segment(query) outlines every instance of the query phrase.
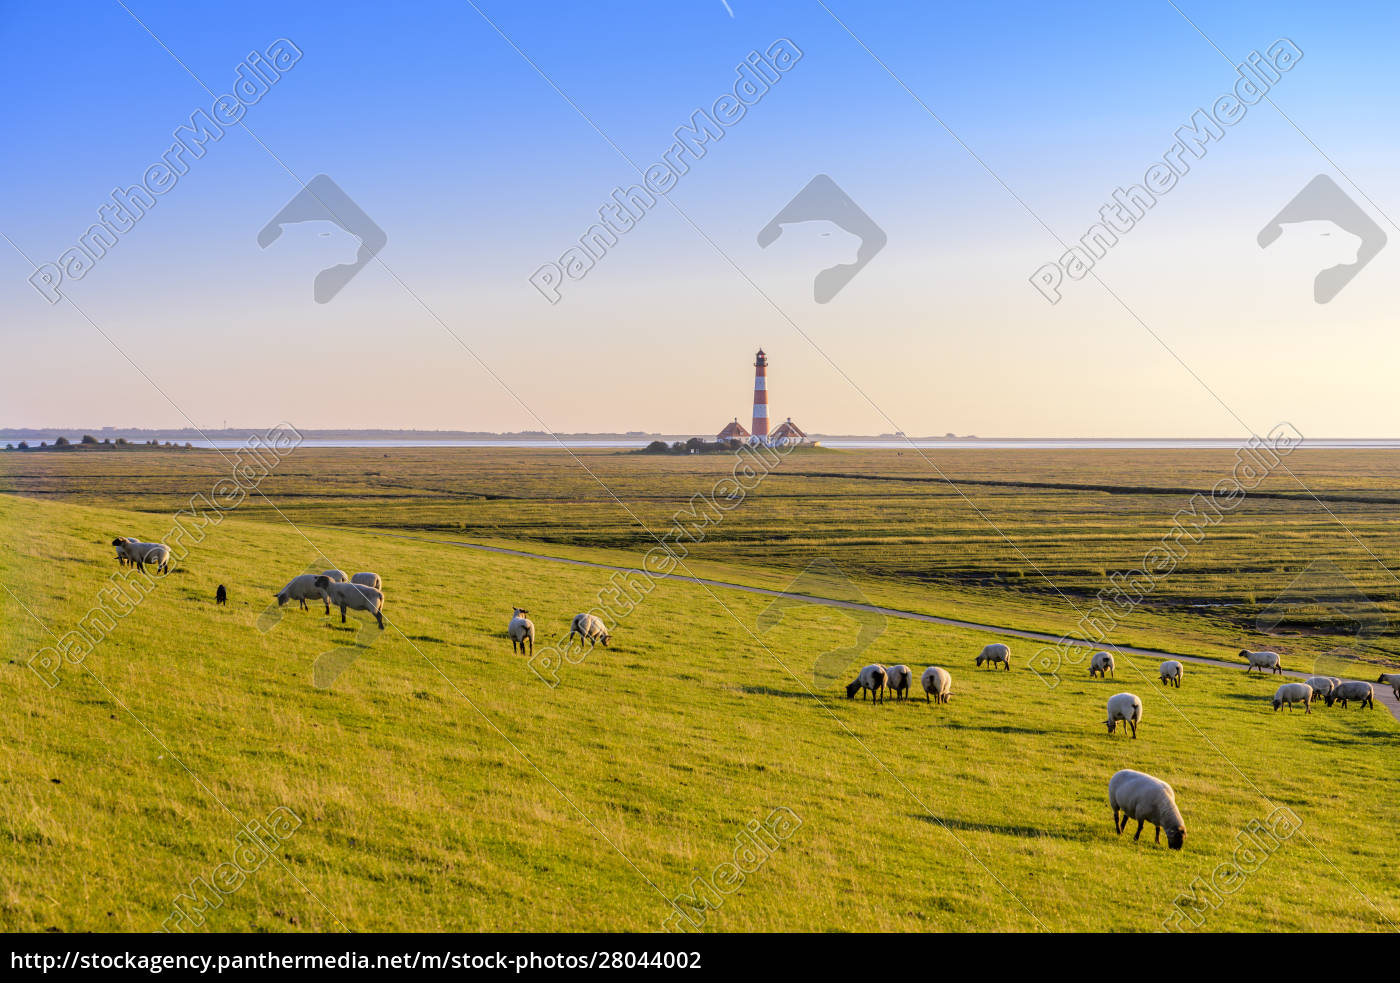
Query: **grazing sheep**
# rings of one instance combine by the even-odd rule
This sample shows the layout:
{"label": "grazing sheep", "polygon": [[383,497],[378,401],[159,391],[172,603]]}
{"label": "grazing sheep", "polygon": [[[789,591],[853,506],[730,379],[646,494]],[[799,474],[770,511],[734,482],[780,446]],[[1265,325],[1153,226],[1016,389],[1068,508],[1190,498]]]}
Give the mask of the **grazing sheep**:
{"label": "grazing sheep", "polygon": [[1340,701],[1343,708],[1347,708],[1348,701],[1359,701],[1362,708],[1373,708],[1374,691],[1371,684],[1357,681],[1343,681],[1329,692],[1326,698],[1326,704],[1329,708],[1336,702]]}
{"label": "grazing sheep", "polygon": [[323,571],[322,576],[333,582],[337,582],[344,583],[349,581],[348,575],[343,571],[334,568]]}
{"label": "grazing sheep", "polygon": [[371,587],[377,590],[382,590],[382,583],[381,579],[377,573],[369,572],[360,572],[353,575],[349,578],[349,582],[352,583]]}
{"label": "grazing sheep", "polygon": [[590,648],[595,646],[600,640],[606,649],[611,636],[600,619],[596,616],[588,613],[581,613],[574,616],[568,638],[568,643],[571,648],[575,634],[580,635],[580,646],[585,639],[590,642]]}
{"label": "grazing sheep", "polygon": [[864,701],[867,690],[874,694],[873,701],[883,703],[883,691],[886,685],[887,677],[886,669],[878,664],[869,664],[862,669],[855,680],[846,687],[847,699],[853,699],[855,692],[860,691]]}
{"label": "grazing sheep", "polygon": [[1280,657],[1277,653],[1270,651],[1263,651],[1253,652],[1246,650],[1241,650],[1239,655],[1247,660],[1249,664],[1246,669],[1246,674],[1254,669],[1258,669],[1262,675],[1265,669],[1269,669],[1276,674],[1282,674],[1283,670]]}
{"label": "grazing sheep", "polygon": [[1309,678],[1305,682],[1312,688],[1314,699],[1325,699],[1327,694],[1341,681],[1332,677],[1320,676],[1314,676]]}
{"label": "grazing sheep", "polygon": [[284,605],[290,600],[299,601],[301,609],[308,610],[307,599],[314,598],[321,598],[325,604],[325,612],[328,616],[330,612],[329,598],[326,591],[317,585],[317,581],[326,578],[311,574],[303,574],[293,578],[276,594],[279,607]]}
{"label": "grazing sheep", "polygon": [[324,574],[315,578],[315,586],[326,594],[329,603],[335,603],[340,609],[342,623],[346,622],[347,609],[364,611],[374,616],[381,631],[385,627],[382,612],[384,597],[383,592],[368,586],[332,580]]}
{"label": "grazing sheep", "polygon": [[976,658],[976,663],[979,668],[985,662],[994,667],[1000,663],[1006,670],[1010,670],[1009,646],[1003,643],[993,643],[986,646]]}
{"label": "grazing sheep", "polygon": [[118,555],[124,555],[128,561],[136,566],[138,570],[143,572],[146,564],[155,565],[159,573],[167,573],[170,554],[169,548],[165,544],[141,542],[124,537],[116,537],[111,544],[118,549]]}
{"label": "grazing sheep", "polygon": [[217,588],[215,597],[216,605],[225,605],[227,602],[227,591],[224,585],[220,584]]}
{"label": "grazing sheep", "polygon": [[908,666],[901,664],[886,668],[886,685],[895,695],[897,699],[905,699],[912,684],[912,672]]}
{"label": "grazing sheep", "polygon": [[1163,685],[1173,685],[1179,689],[1184,669],[1182,662],[1175,660],[1169,660],[1161,663],[1159,667],[1160,678]]}
{"label": "grazing sheep", "polygon": [[1100,651],[1093,656],[1090,663],[1089,673],[1092,677],[1096,675],[1101,678],[1114,674],[1115,664],[1112,654],[1105,651]]}
{"label": "grazing sheep", "polygon": [[1130,727],[1133,739],[1137,738],[1137,727],[1142,718],[1142,701],[1133,693],[1118,693],[1107,700],[1107,718],[1105,722],[1109,734],[1115,734],[1117,722],[1122,721]]}
{"label": "grazing sheep", "polygon": [[1305,712],[1310,713],[1310,705],[1313,695],[1313,688],[1308,683],[1286,683],[1279,687],[1272,700],[1273,709],[1276,713],[1286,702],[1291,712],[1294,702],[1302,702],[1305,707]]}
{"label": "grazing sheep", "polygon": [[[1139,823],[1133,840],[1139,839],[1144,822],[1152,822],[1156,828],[1155,842],[1160,842],[1161,830],[1166,829],[1169,849],[1180,850],[1184,842],[1185,826],[1171,786],[1157,778],[1134,770],[1124,769],[1115,773],[1109,781],[1109,798],[1116,832],[1120,835],[1132,818]],[[1120,810],[1124,813],[1121,824],[1118,819]]]}
{"label": "grazing sheep", "polygon": [[528,613],[526,609],[513,608],[513,615],[508,625],[508,634],[513,644],[513,653],[527,654],[526,647],[528,642],[528,654],[533,656],[533,645],[535,638],[535,626],[527,617]]}
{"label": "grazing sheep", "polygon": [[926,695],[926,702],[931,702],[934,698],[938,702],[946,704],[949,700],[951,691],[951,675],[944,669],[940,667],[928,667],[921,676],[921,683]]}
{"label": "grazing sheep", "polygon": [[1390,685],[1396,698],[1400,700],[1400,673],[1382,673],[1378,679],[1378,683],[1386,684]]}

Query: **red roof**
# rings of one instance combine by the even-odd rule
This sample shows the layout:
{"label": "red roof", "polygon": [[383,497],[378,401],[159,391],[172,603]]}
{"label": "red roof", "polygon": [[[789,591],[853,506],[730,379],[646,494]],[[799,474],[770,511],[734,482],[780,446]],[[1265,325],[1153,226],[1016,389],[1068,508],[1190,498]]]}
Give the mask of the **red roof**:
{"label": "red roof", "polygon": [[786,437],[792,438],[793,437],[805,439],[808,436],[788,418],[785,422],[781,424],[772,432],[771,437],[775,439]]}
{"label": "red roof", "polygon": [[718,435],[717,439],[721,440],[734,439],[742,439],[750,436],[749,432],[735,419],[724,428]]}

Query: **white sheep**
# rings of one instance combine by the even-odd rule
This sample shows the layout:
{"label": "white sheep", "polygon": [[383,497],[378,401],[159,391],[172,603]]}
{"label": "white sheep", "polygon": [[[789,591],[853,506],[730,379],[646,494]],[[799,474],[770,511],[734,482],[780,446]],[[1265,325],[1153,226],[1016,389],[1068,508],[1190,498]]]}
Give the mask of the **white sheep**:
{"label": "white sheep", "polygon": [[1283,670],[1280,657],[1277,652],[1265,651],[1252,652],[1248,650],[1241,650],[1239,655],[1247,660],[1246,674],[1256,668],[1262,674],[1265,669],[1269,669],[1276,674],[1282,674]]}
{"label": "white sheep", "polygon": [[1341,680],[1325,676],[1311,676],[1305,682],[1313,689],[1313,698],[1325,700],[1326,696]]}
{"label": "white sheep", "polygon": [[901,664],[886,668],[886,684],[890,691],[895,694],[896,699],[905,699],[912,684],[912,672],[908,666]]}
{"label": "white sheep", "polygon": [[1282,684],[1276,692],[1272,700],[1273,709],[1276,713],[1283,705],[1287,704],[1291,712],[1293,704],[1297,702],[1303,703],[1306,713],[1310,713],[1310,706],[1313,696],[1313,689],[1309,684],[1295,682]]}
{"label": "white sheep", "polygon": [[1000,663],[1008,672],[1011,668],[1009,646],[1003,643],[993,643],[986,645],[976,659],[976,663],[979,668],[985,662],[994,667]]}
{"label": "white sheep", "polygon": [[580,647],[585,640],[590,642],[590,648],[595,646],[600,640],[606,649],[611,637],[600,618],[590,613],[581,613],[574,616],[568,638],[568,643],[571,649],[575,634],[580,635]]}
{"label": "white sheep", "polygon": [[949,701],[951,690],[951,675],[944,669],[940,667],[928,667],[921,676],[921,683],[926,695],[926,702],[930,702],[934,699],[945,704]]}
{"label": "white sheep", "polygon": [[1173,685],[1179,689],[1185,666],[1178,660],[1168,660],[1160,663],[1159,670],[1160,679],[1163,685]]}
{"label": "white sheep", "polygon": [[368,586],[332,580],[324,574],[315,579],[315,585],[327,595],[329,603],[337,605],[340,610],[342,623],[346,622],[347,609],[364,611],[374,616],[381,631],[385,627],[382,612],[384,597],[383,592]]}
{"label": "white sheep", "polygon": [[323,571],[322,575],[329,579],[330,581],[344,583],[349,582],[349,577],[344,571],[334,568]]}
{"label": "white sheep", "polygon": [[1105,722],[1109,734],[1115,733],[1117,723],[1122,720],[1131,730],[1132,738],[1137,739],[1137,727],[1142,718],[1142,701],[1134,694],[1125,692],[1114,695],[1107,702],[1107,718]]}
{"label": "white sheep", "polygon": [[[1136,770],[1124,769],[1115,773],[1109,781],[1109,796],[1116,831],[1120,836],[1130,820],[1136,819],[1139,823],[1133,840],[1138,840],[1145,822],[1152,822],[1157,831],[1153,842],[1160,842],[1161,830],[1166,829],[1169,848],[1177,850],[1182,848],[1185,832],[1184,821],[1176,803],[1173,789],[1166,782]],[[1123,814],[1121,825],[1119,821],[1120,809]]]}
{"label": "white sheep", "polygon": [[119,556],[123,556],[139,570],[144,572],[144,565],[149,564],[155,565],[159,573],[167,573],[170,554],[169,547],[161,543],[148,543],[117,536],[111,543],[117,550]]}
{"label": "white sheep", "polygon": [[1374,692],[1372,684],[1351,680],[1342,682],[1331,690],[1326,697],[1326,704],[1329,708],[1336,702],[1340,701],[1344,710],[1347,706],[1349,701],[1358,701],[1362,708],[1374,708]]}
{"label": "white sheep", "polygon": [[1400,700],[1400,673],[1382,673],[1378,679],[1378,683],[1390,685],[1396,698]]}
{"label": "white sheep", "polygon": [[1089,669],[1090,677],[1097,676],[1103,678],[1114,673],[1115,665],[1114,659],[1111,653],[1104,651],[1099,651],[1091,659]]}
{"label": "white sheep", "polygon": [[886,669],[881,664],[869,664],[862,669],[855,680],[846,687],[847,699],[853,699],[855,693],[859,690],[862,695],[862,699],[866,699],[866,691],[874,693],[873,701],[883,703],[883,693],[887,680]]}
{"label": "white sheep", "polygon": [[324,578],[314,574],[303,574],[293,578],[276,595],[279,607],[284,605],[291,600],[298,601],[302,610],[308,610],[307,599],[314,598],[321,598],[325,604],[325,613],[330,614],[329,598],[326,591],[317,586],[317,581]]}
{"label": "white sheep", "polygon": [[369,572],[357,572],[348,579],[350,583],[371,587],[377,590],[382,590],[382,582],[380,577],[377,573]]}
{"label": "white sheep", "polygon": [[535,626],[527,616],[529,612],[525,609],[513,608],[513,615],[508,625],[507,631],[513,646],[513,653],[526,654],[526,647],[528,642],[528,654],[533,656],[533,645],[535,638]]}

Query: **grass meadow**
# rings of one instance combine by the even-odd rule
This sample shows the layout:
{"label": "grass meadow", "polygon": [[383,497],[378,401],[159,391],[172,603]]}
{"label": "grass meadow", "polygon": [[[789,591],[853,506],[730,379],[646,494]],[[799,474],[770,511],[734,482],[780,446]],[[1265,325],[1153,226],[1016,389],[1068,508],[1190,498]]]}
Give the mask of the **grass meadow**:
{"label": "grass meadow", "polygon": [[[600,646],[546,687],[504,637],[512,606],[529,607],[543,647],[607,585],[608,571],[431,542],[452,539],[632,565],[683,502],[710,489],[732,461],[589,452],[587,473],[565,455],[534,450],[300,450],[291,455],[254,496],[223,520],[80,660],[62,663],[51,687],[25,663],[83,621],[118,574],[110,539],[163,536],[180,504],[228,472],[214,452],[0,454],[0,612],[4,641],[0,787],[0,927],[13,931],[158,930],[186,892],[236,855],[239,829],[285,810],[300,823],[197,927],[216,931],[469,930],[659,930],[679,899],[705,930],[1152,931],[1171,924],[1221,931],[1391,931],[1400,920],[1394,829],[1400,824],[1400,726],[1383,708],[1274,713],[1267,702],[1279,680],[1190,665],[1180,691],[1158,685],[1155,661],[1121,659],[1115,680],[1068,673],[1053,691],[1022,667],[1032,643],[1006,638],[1021,660],[1010,674],[976,670],[972,659],[997,634],[891,618],[856,661],[946,666],[955,679],[951,704],[848,702],[841,686],[813,682],[820,659],[853,643],[858,624],[845,612],[804,604],[771,611],[771,597],[662,579]],[[831,558],[868,599],[916,611],[1062,633],[1110,572],[1135,566],[1194,488],[1209,488],[1230,457],[1216,452],[940,452],[939,463],[990,523],[910,453],[809,451],[792,455],[687,558],[697,575],[782,588],[816,558]],[[1396,552],[1400,455],[1298,450],[1289,463],[1305,485],[1278,474],[1207,537],[1113,640],[1225,657],[1258,639],[1258,612],[1321,560],[1357,590],[1297,603],[1268,645],[1302,660],[1347,642],[1381,665],[1396,651],[1388,623],[1400,594],[1366,550],[1391,561]],[[1188,828],[1183,852],[1112,833],[1107,778],[1127,766],[1171,781]],[[268,607],[282,583],[322,561],[384,577],[386,631],[363,616]],[[781,809],[801,822],[737,885],[724,871],[752,827]],[[1122,689],[1139,693],[1146,709],[1137,741],[1104,732],[1104,701]],[[1240,873],[1240,831],[1291,819]],[[1200,879],[1219,892],[1185,923],[1173,903]],[[711,908],[700,914],[683,899],[709,892]],[[213,605],[215,585],[229,586],[228,607]]]}

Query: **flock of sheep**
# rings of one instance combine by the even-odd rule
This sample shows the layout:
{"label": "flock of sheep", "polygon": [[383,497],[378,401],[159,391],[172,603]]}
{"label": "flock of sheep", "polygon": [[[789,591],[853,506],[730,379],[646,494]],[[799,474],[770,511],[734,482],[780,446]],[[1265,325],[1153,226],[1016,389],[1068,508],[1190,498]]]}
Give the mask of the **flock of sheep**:
{"label": "flock of sheep", "polygon": [[[1126,768],[1115,773],[1109,781],[1109,797],[1116,832],[1121,835],[1131,820],[1137,820],[1136,840],[1147,822],[1154,823],[1156,843],[1165,829],[1169,848],[1181,849],[1186,829],[1170,784],[1147,774]],[[294,599],[307,611],[307,600],[321,599],[329,616],[332,604],[339,607],[343,624],[348,610],[367,611],[384,629],[382,579],[374,572],[348,574],[335,568],[317,574],[300,574],[275,593],[279,607]],[[1339,701],[1344,709],[1353,701],[1368,709],[1374,705],[1372,684],[1326,676],[1314,676],[1303,682],[1283,683],[1271,699],[1274,710],[1300,702],[1308,714],[1313,701],[1321,697],[1329,708]],[[914,675],[909,666],[872,664],[863,667],[846,689],[847,699],[869,694],[873,706],[882,703],[887,690],[898,700],[907,699]],[[118,562],[142,570],[149,564],[167,573],[171,550],[163,544],[118,537],[112,541]],[[1109,697],[1105,723],[1109,734],[1116,733],[1119,722],[1135,740],[1142,717],[1142,701],[1137,695],[1125,692]],[[607,646],[612,636],[598,616],[583,612],[573,617],[567,641],[571,647],[576,634],[584,642]],[[515,608],[506,629],[514,652],[532,655],[536,631],[526,609]],[[949,703],[952,686],[952,675],[942,667],[930,666],[919,677],[927,702]],[[1246,672],[1283,674],[1280,656],[1273,651],[1239,652],[1247,662]],[[1010,647],[1002,642],[986,645],[975,659],[976,665],[1011,670]],[[1091,677],[1106,678],[1116,673],[1113,654],[1102,651],[1095,653],[1088,664]],[[1179,660],[1166,660],[1158,666],[1161,684],[1180,688],[1185,667]],[[1400,673],[1382,673],[1377,682],[1390,685],[1400,699]],[[225,604],[227,593],[220,584],[215,601]]]}
{"label": "flock of sheep", "polygon": [[332,603],[339,606],[342,624],[346,621],[346,610],[364,611],[372,615],[382,631],[385,627],[382,612],[384,598],[381,579],[377,573],[362,572],[349,576],[339,569],[329,569],[320,574],[303,574],[295,577],[275,594],[279,607],[292,600],[298,601],[302,610],[308,610],[307,600],[320,598],[325,606],[325,613],[329,616]]}
{"label": "flock of sheep", "polygon": [[[1109,799],[1116,833],[1121,834],[1132,819],[1138,822],[1134,840],[1139,839],[1145,822],[1155,826],[1157,843],[1165,830],[1170,849],[1182,849],[1186,829],[1171,786],[1158,778],[1128,768],[1115,773],[1109,781]],[[1274,711],[1300,702],[1309,714],[1313,699],[1323,698],[1329,708],[1339,701],[1344,709],[1352,700],[1367,708],[1373,707],[1374,687],[1368,683],[1316,675],[1305,682],[1283,683],[1272,697]],[[859,691],[863,701],[869,692],[873,706],[883,702],[886,689],[897,699],[905,699],[911,684],[912,670],[906,665],[871,664],[863,667],[845,691],[849,700]],[[1136,694],[1123,692],[1107,699],[1107,733],[1114,734],[1120,721],[1135,740],[1142,717],[1142,701]],[[951,692],[951,675],[943,667],[928,667],[920,677],[928,702],[948,703]],[[1247,662],[1246,671],[1283,673],[1280,656],[1273,651],[1240,651]],[[985,646],[976,658],[976,665],[1011,669],[1009,646],[1000,642]],[[1113,654],[1100,650],[1089,661],[1089,676],[1103,678],[1116,674]],[[1168,659],[1158,666],[1161,685],[1180,688],[1184,671],[1182,662]],[[1377,682],[1390,685],[1400,699],[1400,673],[1382,673]]]}
{"label": "flock of sheep", "polygon": [[[600,618],[590,613],[579,613],[573,617],[568,637],[568,644],[571,648],[576,635],[580,637],[580,644],[587,641],[593,648],[600,640],[606,649],[612,636]],[[536,632],[535,625],[528,617],[529,612],[525,609],[513,608],[513,614],[507,626],[507,634],[512,643],[513,651],[532,656]]]}

